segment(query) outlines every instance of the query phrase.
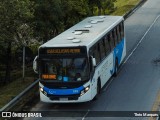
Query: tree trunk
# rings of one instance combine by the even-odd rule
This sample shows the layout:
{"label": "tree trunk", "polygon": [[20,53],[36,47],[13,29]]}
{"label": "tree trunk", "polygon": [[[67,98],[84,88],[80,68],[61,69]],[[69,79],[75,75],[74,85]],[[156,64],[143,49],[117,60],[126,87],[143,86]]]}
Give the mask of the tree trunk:
{"label": "tree trunk", "polygon": [[5,83],[9,82],[10,80],[11,82],[11,42],[8,42],[7,45],[6,58],[6,66],[5,79]]}

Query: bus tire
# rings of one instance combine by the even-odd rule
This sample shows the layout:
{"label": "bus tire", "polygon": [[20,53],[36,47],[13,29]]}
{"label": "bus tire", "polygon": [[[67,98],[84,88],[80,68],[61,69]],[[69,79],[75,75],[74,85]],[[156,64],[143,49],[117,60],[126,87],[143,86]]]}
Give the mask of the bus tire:
{"label": "bus tire", "polygon": [[114,77],[116,77],[118,73],[119,66],[118,65],[118,60],[117,58],[115,62],[114,73]]}
{"label": "bus tire", "polygon": [[97,93],[93,100],[97,100],[98,98],[99,93],[100,95],[101,89],[101,84],[100,79],[98,79],[97,86]]}

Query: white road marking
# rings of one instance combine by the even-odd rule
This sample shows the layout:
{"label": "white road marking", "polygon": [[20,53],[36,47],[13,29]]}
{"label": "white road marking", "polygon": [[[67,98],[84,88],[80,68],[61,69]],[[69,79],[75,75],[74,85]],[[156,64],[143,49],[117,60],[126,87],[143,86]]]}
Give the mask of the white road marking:
{"label": "white road marking", "polygon": [[145,33],[142,37],[141,39],[132,51],[125,60],[122,65],[122,67],[124,63],[125,64],[135,51],[143,40],[153,26],[157,20],[160,16],[159,14],[153,22]]}
{"label": "white road marking", "polygon": [[[127,57],[125,60],[122,64],[122,65],[120,69],[123,67],[123,66],[129,59],[138,47],[141,43],[150,30],[153,26],[157,20],[160,16],[159,14],[153,22],[145,33],[142,37],[138,43],[132,51]],[[104,91],[106,91],[109,85],[110,85],[114,78],[112,78],[108,84],[103,90]]]}
{"label": "white road marking", "polygon": [[[125,60],[122,64],[122,66],[126,63],[135,51],[141,43],[150,30],[153,26],[157,20],[160,16],[159,14],[153,22],[145,33],[142,37],[138,43],[132,51]],[[113,80],[115,78],[112,78],[109,83],[104,89],[103,91],[107,91],[106,90],[109,85]],[[84,120],[87,115],[89,112],[89,110],[88,110],[82,119],[83,120]],[[121,66],[121,68],[122,68],[122,67]]]}
{"label": "white road marking", "polygon": [[[160,16],[159,14],[153,22],[145,33],[142,37],[138,43],[132,51],[125,60],[122,64],[122,65],[120,69],[123,67],[123,66],[129,59],[138,47],[141,43],[150,30],[153,26],[157,20]],[[114,78],[112,78],[105,88],[104,87],[103,92],[107,90],[108,86],[110,85]]]}
{"label": "white road marking", "polygon": [[88,110],[82,119],[82,120],[86,119],[85,118],[88,114],[90,110],[88,108]]}

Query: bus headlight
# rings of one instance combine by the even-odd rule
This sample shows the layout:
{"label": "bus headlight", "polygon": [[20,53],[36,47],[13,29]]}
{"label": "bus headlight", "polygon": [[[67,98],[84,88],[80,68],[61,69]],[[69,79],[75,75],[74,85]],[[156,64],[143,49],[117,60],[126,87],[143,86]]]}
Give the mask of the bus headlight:
{"label": "bus headlight", "polygon": [[87,86],[86,88],[82,90],[80,96],[84,95],[90,88],[90,86]]}
{"label": "bus headlight", "polygon": [[39,88],[40,92],[42,92],[46,97],[47,95],[47,91],[46,93],[42,87]]}
{"label": "bus headlight", "polygon": [[38,89],[42,92],[43,92],[43,88],[41,87]]}

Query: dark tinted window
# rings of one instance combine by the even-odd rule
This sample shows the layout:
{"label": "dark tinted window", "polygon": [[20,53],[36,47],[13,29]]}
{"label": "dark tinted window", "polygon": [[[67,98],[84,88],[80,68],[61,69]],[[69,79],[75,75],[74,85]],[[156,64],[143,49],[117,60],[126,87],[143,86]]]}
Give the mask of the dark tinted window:
{"label": "dark tinted window", "polygon": [[121,40],[120,34],[120,30],[119,26],[120,28],[119,24],[116,29],[117,31],[117,37],[119,43]]}
{"label": "dark tinted window", "polygon": [[112,32],[110,32],[109,37],[109,42],[112,50],[114,47],[114,42]]}
{"label": "dark tinted window", "polygon": [[105,49],[107,56],[109,54],[111,49],[110,46],[109,39],[108,35],[106,35],[104,41],[105,39]]}
{"label": "dark tinted window", "polygon": [[101,39],[100,44],[99,42],[100,51],[101,61],[105,56],[105,48],[104,39]]}
{"label": "dark tinted window", "polygon": [[123,23],[124,22],[120,23],[120,28],[121,40],[124,36],[124,28]]}

